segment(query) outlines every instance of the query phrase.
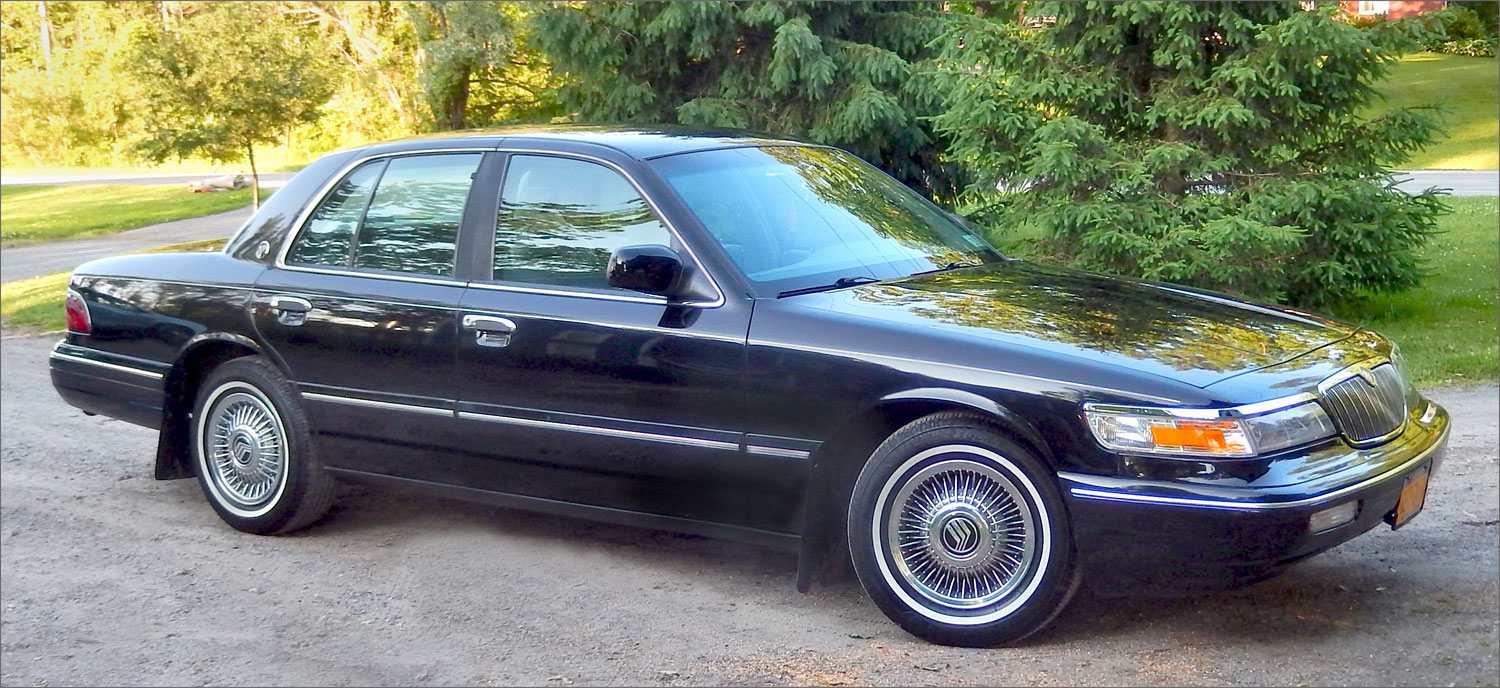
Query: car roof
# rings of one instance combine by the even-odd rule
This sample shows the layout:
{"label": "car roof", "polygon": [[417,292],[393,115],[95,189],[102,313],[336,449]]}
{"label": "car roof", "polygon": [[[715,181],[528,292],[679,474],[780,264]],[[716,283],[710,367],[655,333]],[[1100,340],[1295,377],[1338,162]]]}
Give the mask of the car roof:
{"label": "car roof", "polygon": [[521,125],[440,132],[384,142],[374,146],[384,151],[411,148],[426,148],[446,142],[471,145],[490,139],[496,144],[521,140],[548,140],[592,144],[608,147],[642,160],[689,152],[722,148],[773,145],[819,145],[808,142],[750,131],[674,125],[618,125],[539,124]]}

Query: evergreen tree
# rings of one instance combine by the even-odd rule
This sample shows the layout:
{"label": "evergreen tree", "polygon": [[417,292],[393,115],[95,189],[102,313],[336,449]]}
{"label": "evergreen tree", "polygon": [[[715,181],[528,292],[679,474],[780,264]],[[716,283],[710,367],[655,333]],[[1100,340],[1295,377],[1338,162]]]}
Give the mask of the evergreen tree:
{"label": "evergreen tree", "polygon": [[592,2],[559,4],[539,14],[534,37],[564,81],[558,96],[567,110],[584,122],[678,123],[752,129],[805,138],[851,150],[915,188],[948,199],[961,187],[958,168],[943,161],[942,147],[925,118],[938,113],[942,104],[928,92],[909,87],[915,66],[929,56],[928,44],[939,35],[942,25],[934,4],[870,3],[708,2],[704,3]]}
{"label": "evergreen tree", "polygon": [[1038,224],[1048,238],[1039,248],[1059,259],[1086,267],[1301,304],[1322,305],[1371,291],[1413,286],[1421,275],[1414,252],[1430,235],[1442,206],[1435,194],[1410,195],[1391,189],[1388,170],[1431,139],[1435,124],[1429,112],[1399,109],[1370,119],[1360,113],[1379,96],[1372,84],[1387,72],[1386,64],[1418,43],[1420,30],[1411,22],[1391,22],[1363,31],[1333,19],[1338,3],[1325,3],[1308,12],[1295,3],[1088,3],[1027,4],[1027,15],[1056,15],[1056,24],[1039,29],[971,16],[952,15],[934,81],[950,108],[935,119],[937,130],[953,140],[952,153],[976,175],[970,198],[997,227]]}

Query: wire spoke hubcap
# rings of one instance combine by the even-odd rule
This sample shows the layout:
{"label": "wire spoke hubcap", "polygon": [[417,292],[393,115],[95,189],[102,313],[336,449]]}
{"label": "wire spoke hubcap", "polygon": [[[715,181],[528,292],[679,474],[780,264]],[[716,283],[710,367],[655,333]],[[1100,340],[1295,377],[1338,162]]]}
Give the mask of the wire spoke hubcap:
{"label": "wire spoke hubcap", "polygon": [[1037,551],[1036,519],[1020,488],[1001,472],[988,465],[969,459],[950,459],[926,466],[907,479],[897,492],[889,508],[885,526],[889,549],[895,566],[911,589],[942,609],[969,610],[990,606],[1009,595],[1024,580]]}
{"label": "wire spoke hubcap", "polygon": [[264,505],[274,498],[286,468],[286,450],[281,423],[267,402],[255,395],[237,391],[221,396],[209,410],[206,427],[205,447],[211,479],[226,498],[240,508],[251,509]]}

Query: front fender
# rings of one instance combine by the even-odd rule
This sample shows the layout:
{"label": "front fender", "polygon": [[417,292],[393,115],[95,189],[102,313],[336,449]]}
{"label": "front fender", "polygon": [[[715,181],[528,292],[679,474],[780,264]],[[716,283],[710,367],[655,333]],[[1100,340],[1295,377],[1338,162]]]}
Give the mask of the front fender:
{"label": "front fender", "polygon": [[1018,441],[1035,451],[1049,464],[1053,464],[1053,452],[1036,428],[1019,415],[995,401],[975,393],[952,388],[922,387],[890,393],[873,402],[842,424],[839,430],[813,454],[805,497],[799,556],[797,586],[802,593],[810,590],[813,578],[831,554],[840,550],[840,536],[847,509],[847,496],[867,457],[892,433],[904,425],[933,413],[957,410],[972,411],[992,420]]}

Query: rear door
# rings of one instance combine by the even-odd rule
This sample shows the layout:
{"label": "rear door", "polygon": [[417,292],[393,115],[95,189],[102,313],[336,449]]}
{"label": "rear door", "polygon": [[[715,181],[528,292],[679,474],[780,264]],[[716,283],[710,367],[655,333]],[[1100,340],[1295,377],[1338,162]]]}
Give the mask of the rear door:
{"label": "rear door", "polygon": [[458,347],[459,385],[458,425],[479,461],[474,472],[492,489],[612,508],[783,530],[787,505],[776,502],[778,473],[753,469],[744,451],[743,375],[751,301],[730,299],[692,306],[672,305],[663,298],[611,288],[605,282],[605,265],[613,248],[654,243],[670,246],[700,271],[689,248],[619,164],[571,155],[515,152],[509,155],[488,227],[493,229],[492,253],[462,302]]}
{"label": "rear door", "polygon": [[458,331],[456,308],[465,288],[457,274],[456,259],[467,198],[484,152],[421,153],[375,158],[353,168],[326,193],[274,266],[258,282],[253,316],[258,329],[302,391],[322,446],[331,450],[324,460],[336,467],[422,477],[420,455],[451,442],[456,392],[454,354]]}

